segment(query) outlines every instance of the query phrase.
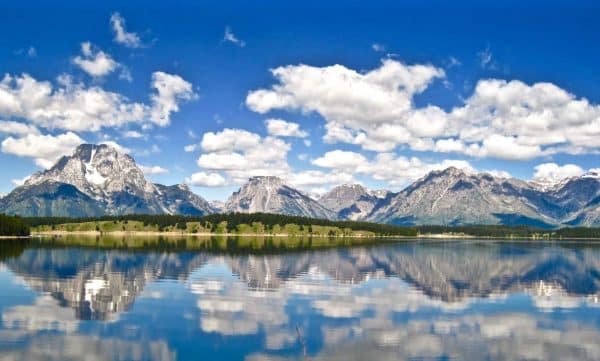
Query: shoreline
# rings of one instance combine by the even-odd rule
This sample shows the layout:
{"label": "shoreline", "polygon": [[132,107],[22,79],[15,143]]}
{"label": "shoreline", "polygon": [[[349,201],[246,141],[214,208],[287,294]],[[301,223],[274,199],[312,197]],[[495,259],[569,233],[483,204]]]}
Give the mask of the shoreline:
{"label": "shoreline", "polygon": [[94,231],[48,231],[46,232],[32,232],[30,236],[0,236],[0,239],[21,239],[45,237],[80,236],[115,236],[122,237],[126,236],[137,237],[214,237],[218,236],[233,237],[276,237],[280,238],[297,237],[328,238],[354,238],[377,239],[430,239],[439,240],[450,239],[448,240],[461,239],[475,240],[479,239],[502,240],[558,241],[563,240],[579,240],[600,241],[600,238],[586,237],[548,237],[502,236],[498,237],[492,236],[477,236],[465,234],[419,234],[414,236],[392,235],[335,235],[313,234],[306,234],[292,235],[284,233],[273,234],[265,233],[216,233],[204,232],[200,233],[178,232],[131,231],[112,231],[108,232]]}
{"label": "shoreline", "polygon": [[226,236],[231,237],[235,236],[240,237],[293,237],[346,238],[415,238],[415,236],[388,236],[366,235],[352,235],[348,236],[332,235],[325,235],[317,234],[307,235],[301,234],[297,235],[282,233],[275,234],[265,233],[216,233],[204,232],[200,233],[178,232],[164,232],[142,231],[113,231],[109,232],[93,231],[50,231],[48,232],[32,232],[30,237],[57,236],[73,235],[90,236],[148,236],[192,237],[205,237]]}

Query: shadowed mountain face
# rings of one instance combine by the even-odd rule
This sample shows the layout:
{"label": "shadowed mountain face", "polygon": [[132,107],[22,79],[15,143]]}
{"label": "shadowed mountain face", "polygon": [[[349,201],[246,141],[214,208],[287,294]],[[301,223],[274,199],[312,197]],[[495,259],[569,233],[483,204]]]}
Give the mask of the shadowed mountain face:
{"label": "shadowed mountain face", "polygon": [[173,186],[169,187],[149,182],[135,162],[133,158],[107,145],[83,144],[76,149],[72,155],[63,157],[50,169],[33,174],[24,184],[0,200],[0,212],[30,216],[96,216],[108,214],[180,214],[199,215],[214,212],[207,201],[194,194],[184,185]]}

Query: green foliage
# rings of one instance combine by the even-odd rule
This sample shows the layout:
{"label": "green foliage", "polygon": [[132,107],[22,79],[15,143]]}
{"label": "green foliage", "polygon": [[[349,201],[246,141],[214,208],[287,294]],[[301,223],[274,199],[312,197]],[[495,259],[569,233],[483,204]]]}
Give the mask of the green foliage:
{"label": "green foliage", "polygon": [[30,228],[28,224],[20,217],[16,216],[11,216],[0,214],[0,236],[26,236],[30,235]]}
{"label": "green foliage", "polygon": [[409,227],[365,222],[343,221],[334,221],[295,216],[261,213],[232,213],[230,214],[214,214],[203,216],[158,215],[137,215],[109,216],[94,218],[39,217],[25,218],[2,216],[12,222],[25,222],[32,227],[45,226],[44,229],[58,229],[57,225],[65,225],[61,229],[68,230],[72,224],[91,222],[91,230],[97,229],[98,223],[102,232],[110,232],[116,227],[120,230],[122,224],[128,225],[127,229],[132,231],[187,230],[192,233],[200,232],[227,233],[278,234],[326,236],[349,236],[357,232],[363,232],[368,235],[391,236],[412,236],[432,234],[447,234],[466,235],[478,237],[514,238],[600,238],[600,228],[566,228],[550,230],[526,226],[483,225],[463,226],[446,226],[428,225]]}
{"label": "green foliage", "polygon": [[251,233],[262,233],[270,229],[272,233],[280,233],[282,225],[296,225],[291,228],[295,233],[311,233],[319,227],[334,227],[340,230],[362,231],[385,236],[416,236],[416,228],[365,222],[343,221],[334,221],[304,217],[262,213],[232,213],[230,214],[214,214],[203,216],[159,215],[138,215],[106,216],[95,218],[38,217],[26,218],[26,222],[32,227],[44,226],[55,226],[61,224],[91,222],[108,222],[115,223],[129,221],[141,222],[145,225],[151,225],[156,226],[158,230],[164,230],[168,227],[175,228],[180,224],[185,224],[189,222],[197,222],[204,225],[206,229],[216,233],[233,233],[237,231],[240,224],[251,225]]}

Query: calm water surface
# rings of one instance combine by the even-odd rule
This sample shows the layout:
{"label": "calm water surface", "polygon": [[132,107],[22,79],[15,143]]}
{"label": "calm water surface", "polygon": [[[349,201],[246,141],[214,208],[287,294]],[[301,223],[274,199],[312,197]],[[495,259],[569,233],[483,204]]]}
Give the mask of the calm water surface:
{"label": "calm water surface", "polygon": [[511,360],[587,360],[600,359],[600,244],[545,243],[534,245],[526,243],[459,241],[412,241],[378,246],[263,254],[227,254],[203,251],[130,250],[63,247],[34,244],[0,246],[0,360],[305,360],[400,360],[404,359]]}

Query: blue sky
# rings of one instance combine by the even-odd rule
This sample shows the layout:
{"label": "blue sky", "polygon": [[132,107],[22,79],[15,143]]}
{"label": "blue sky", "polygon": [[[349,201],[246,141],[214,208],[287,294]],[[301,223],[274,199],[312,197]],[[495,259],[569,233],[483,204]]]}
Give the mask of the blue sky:
{"label": "blue sky", "polygon": [[294,3],[273,1],[247,2],[178,1],[163,3],[103,1],[96,4],[43,2],[3,3],[0,15],[0,62],[3,79],[0,88],[0,161],[4,170],[0,176],[0,192],[9,192],[20,179],[50,164],[62,154],[69,153],[78,141],[115,143],[129,151],[154,181],[169,184],[188,182],[207,199],[224,199],[249,175],[276,174],[308,192],[321,192],[338,183],[359,182],[373,188],[400,188],[430,170],[452,165],[522,178],[557,179],[599,167],[596,140],[600,133],[600,83],[597,70],[600,58],[598,13],[600,5],[592,2],[505,2],[501,5],[470,2],[408,2],[306,1]]}

